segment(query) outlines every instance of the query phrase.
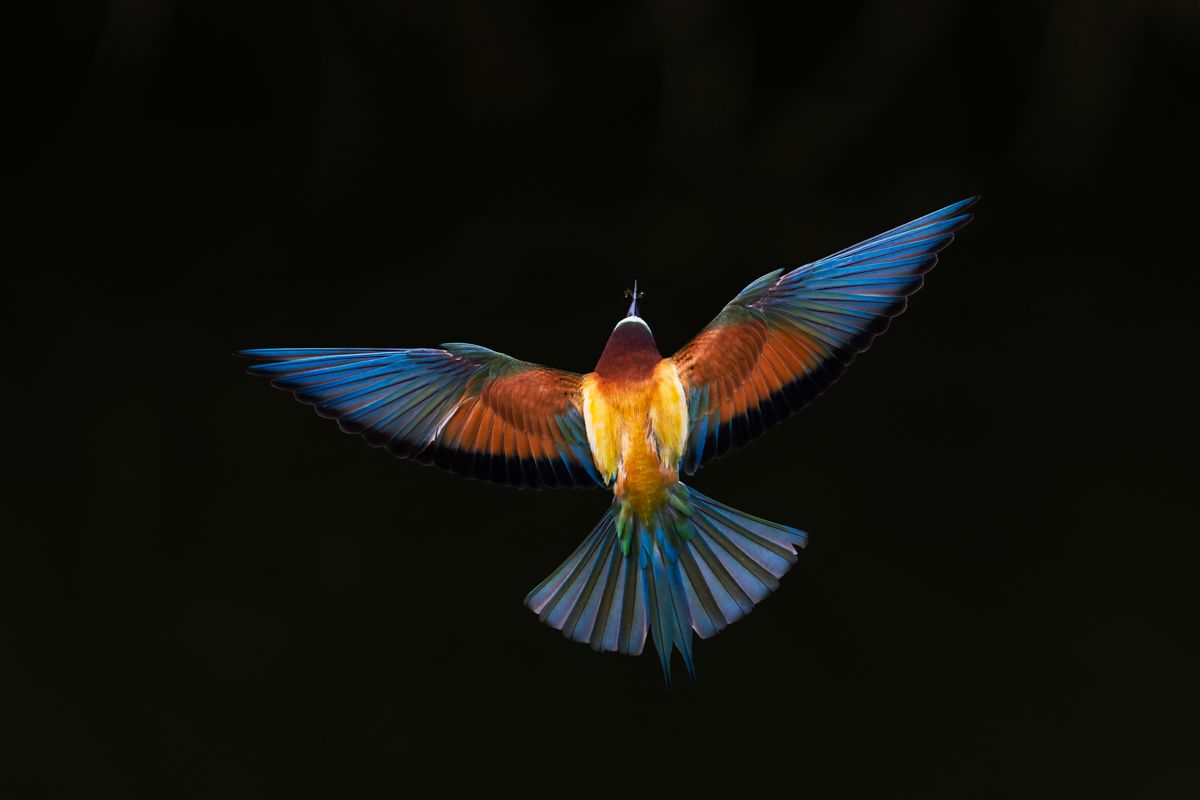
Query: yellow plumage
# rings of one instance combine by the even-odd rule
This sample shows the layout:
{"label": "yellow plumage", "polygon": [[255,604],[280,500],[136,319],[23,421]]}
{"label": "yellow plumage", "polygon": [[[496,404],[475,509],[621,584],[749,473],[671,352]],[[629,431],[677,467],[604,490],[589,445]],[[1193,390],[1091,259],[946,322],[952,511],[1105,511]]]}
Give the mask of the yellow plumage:
{"label": "yellow plumage", "polygon": [[677,466],[682,456],[687,434],[687,408],[684,390],[674,363],[664,358],[649,376],[640,380],[606,380],[595,372],[584,376],[581,387],[584,420],[595,465],[607,484],[616,481],[614,491],[617,497],[630,505],[639,518],[646,521],[667,501],[667,489],[678,481]]}

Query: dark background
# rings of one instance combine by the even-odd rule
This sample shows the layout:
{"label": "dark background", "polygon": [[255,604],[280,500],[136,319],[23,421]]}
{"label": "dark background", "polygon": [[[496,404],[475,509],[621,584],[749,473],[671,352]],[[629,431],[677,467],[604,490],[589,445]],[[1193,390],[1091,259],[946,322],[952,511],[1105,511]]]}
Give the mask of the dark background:
{"label": "dark background", "polygon": [[[807,5],[196,2],[8,3],[0,13],[4,132],[2,202],[10,400],[4,586],[7,721],[20,743],[0,785],[7,796],[381,797],[431,789],[622,795],[650,791],[822,797],[1185,797],[1200,784],[1197,762],[1194,475],[1180,419],[1191,402],[1194,246],[1200,10],[1195,2],[878,2]],[[777,594],[718,638],[697,644],[699,683],[665,691],[656,659],[599,655],[539,624],[520,601],[589,531],[609,501],[601,491],[518,492],[391,460],[245,373],[229,353],[245,346],[422,346],[460,339],[577,372],[590,370],[636,276],[661,348],[672,353],[753,277],[816,258],[976,192],[978,211],[904,318],[814,407],[691,479],[700,490],[743,510],[810,530],[813,541]]]}

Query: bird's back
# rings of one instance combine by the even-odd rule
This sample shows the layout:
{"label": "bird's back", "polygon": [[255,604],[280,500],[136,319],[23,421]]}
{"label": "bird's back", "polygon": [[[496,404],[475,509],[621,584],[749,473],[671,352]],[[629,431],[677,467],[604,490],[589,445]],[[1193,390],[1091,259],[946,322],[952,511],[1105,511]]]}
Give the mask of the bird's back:
{"label": "bird's back", "polygon": [[585,376],[582,383],[583,414],[592,452],[598,471],[606,482],[617,481],[614,490],[618,498],[630,503],[639,516],[647,518],[666,501],[666,489],[678,481],[678,466],[687,437],[687,409],[683,387],[674,362],[659,358],[652,368],[621,376],[605,375],[598,371]]}

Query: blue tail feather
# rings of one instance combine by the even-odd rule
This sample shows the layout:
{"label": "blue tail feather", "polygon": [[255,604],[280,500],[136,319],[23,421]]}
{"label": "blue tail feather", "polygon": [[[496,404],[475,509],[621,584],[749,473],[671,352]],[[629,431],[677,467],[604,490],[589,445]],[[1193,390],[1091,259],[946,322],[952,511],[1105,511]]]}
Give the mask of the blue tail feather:
{"label": "blue tail feather", "polygon": [[631,539],[628,555],[623,555],[617,523],[621,501],[617,500],[586,539],[562,565],[526,597],[525,603],[545,622],[572,640],[589,643],[594,649],[638,655],[642,650],[648,633],[654,642],[669,687],[671,654],[678,648],[693,683],[695,675],[692,633],[708,639],[742,617],[771,592],[796,560],[797,549],[806,546],[807,533],[739,512],[680,484],[673,488],[674,501],[655,513],[650,521],[633,520],[628,533]]}

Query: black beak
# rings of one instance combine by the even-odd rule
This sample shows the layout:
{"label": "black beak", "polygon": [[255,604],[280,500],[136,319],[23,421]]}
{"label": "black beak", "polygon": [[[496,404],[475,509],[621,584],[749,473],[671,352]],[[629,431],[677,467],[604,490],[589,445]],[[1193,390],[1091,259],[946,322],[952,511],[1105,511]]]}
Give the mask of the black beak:
{"label": "black beak", "polygon": [[627,317],[639,316],[637,306],[639,298],[641,295],[638,290],[638,286],[635,278],[633,291],[631,292],[627,290],[626,294],[632,298],[631,304],[627,313]]}

